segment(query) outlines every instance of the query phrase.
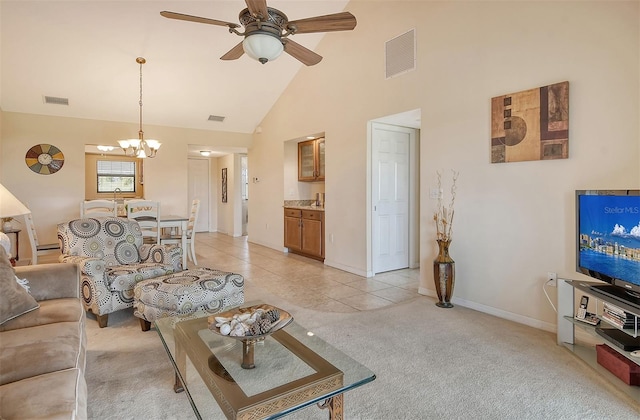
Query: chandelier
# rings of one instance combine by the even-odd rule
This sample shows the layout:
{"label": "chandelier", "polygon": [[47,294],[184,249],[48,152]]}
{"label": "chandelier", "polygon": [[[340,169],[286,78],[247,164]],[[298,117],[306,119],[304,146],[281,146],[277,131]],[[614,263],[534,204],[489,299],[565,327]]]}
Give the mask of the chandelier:
{"label": "chandelier", "polygon": [[118,143],[123,150],[125,155],[140,158],[145,158],[147,157],[152,158],[156,156],[157,151],[161,145],[159,141],[150,139],[145,141],[144,136],[142,118],[143,113],[142,90],[142,83],[143,79],[142,74],[142,67],[146,60],[142,57],[137,57],[136,62],[140,64],[140,93],[139,106],[140,110],[139,115],[139,127],[138,138],[136,139],[119,140]]}

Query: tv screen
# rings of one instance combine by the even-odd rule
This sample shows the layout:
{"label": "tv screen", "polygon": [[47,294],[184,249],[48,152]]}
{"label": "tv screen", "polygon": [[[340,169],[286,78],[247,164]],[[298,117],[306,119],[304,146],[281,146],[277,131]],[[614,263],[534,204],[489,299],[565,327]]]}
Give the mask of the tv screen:
{"label": "tv screen", "polygon": [[577,271],[592,277],[633,292],[640,292],[640,190],[581,190],[576,192],[577,238]]}

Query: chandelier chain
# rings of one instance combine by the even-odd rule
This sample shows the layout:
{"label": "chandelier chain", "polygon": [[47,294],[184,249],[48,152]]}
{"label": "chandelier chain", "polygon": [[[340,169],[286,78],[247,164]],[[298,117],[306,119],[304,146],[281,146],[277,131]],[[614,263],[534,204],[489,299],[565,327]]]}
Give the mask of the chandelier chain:
{"label": "chandelier chain", "polygon": [[140,65],[140,91],[139,89],[140,94],[139,105],[140,111],[139,122],[140,126],[139,133],[139,137],[142,142],[143,138],[143,100],[142,102],[143,94],[143,72],[142,67],[146,60],[140,57],[136,60]]}
{"label": "chandelier chain", "polygon": [[138,139],[120,140],[118,142],[127,156],[134,156],[138,158],[155,157],[157,152],[161,145],[161,143],[156,140],[144,140],[143,123],[143,65],[147,61],[142,57],[137,57],[136,62],[140,65],[139,76],[139,128]]}

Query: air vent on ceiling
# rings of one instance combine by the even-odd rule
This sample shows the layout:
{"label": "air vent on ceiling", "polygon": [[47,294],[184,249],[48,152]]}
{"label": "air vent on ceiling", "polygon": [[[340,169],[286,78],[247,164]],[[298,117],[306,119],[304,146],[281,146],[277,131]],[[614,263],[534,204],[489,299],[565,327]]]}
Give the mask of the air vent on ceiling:
{"label": "air vent on ceiling", "polygon": [[416,61],[415,28],[390,40],[385,43],[385,55],[386,77],[387,79],[395,76],[415,69]]}
{"label": "air vent on ceiling", "polygon": [[50,96],[44,96],[44,103],[47,104],[65,105],[68,106],[69,104],[69,99],[67,98],[56,97]]}
{"label": "air vent on ceiling", "polygon": [[209,121],[222,122],[224,121],[225,117],[223,116],[210,115],[208,118]]}

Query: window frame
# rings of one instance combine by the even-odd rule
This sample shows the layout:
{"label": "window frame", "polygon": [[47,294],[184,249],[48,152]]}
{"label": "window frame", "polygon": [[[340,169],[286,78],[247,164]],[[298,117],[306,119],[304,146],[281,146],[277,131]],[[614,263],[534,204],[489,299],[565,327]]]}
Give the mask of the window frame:
{"label": "window frame", "polygon": [[[126,159],[96,159],[96,194],[112,194],[119,188],[121,193],[135,194],[137,190],[138,179],[136,162]],[[120,183],[121,186],[108,190],[100,191],[100,178],[102,177],[121,178],[132,179],[133,190],[123,189],[122,186],[125,183]],[[104,162],[111,163],[116,162],[132,166],[133,171],[131,175],[112,173],[100,174],[100,162]]]}
{"label": "window frame", "polygon": [[[85,178],[84,180],[85,200],[102,199],[116,199],[121,200],[135,198],[143,198],[145,193],[144,184],[144,159],[112,153],[97,153],[85,152]],[[136,177],[135,192],[119,192],[101,193],[97,192],[97,160],[105,160],[126,161],[135,162],[136,172]]]}

